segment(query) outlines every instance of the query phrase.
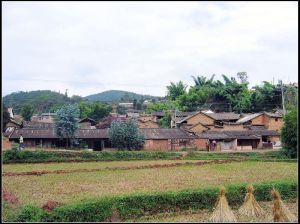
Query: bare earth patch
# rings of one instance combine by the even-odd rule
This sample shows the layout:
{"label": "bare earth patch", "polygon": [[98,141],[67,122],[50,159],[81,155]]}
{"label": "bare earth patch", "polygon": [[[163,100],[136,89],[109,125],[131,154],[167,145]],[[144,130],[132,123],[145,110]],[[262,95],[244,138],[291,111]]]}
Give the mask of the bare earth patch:
{"label": "bare earth patch", "polygon": [[4,200],[10,204],[17,204],[19,203],[19,199],[15,196],[6,190],[2,190],[2,194],[3,200]]}

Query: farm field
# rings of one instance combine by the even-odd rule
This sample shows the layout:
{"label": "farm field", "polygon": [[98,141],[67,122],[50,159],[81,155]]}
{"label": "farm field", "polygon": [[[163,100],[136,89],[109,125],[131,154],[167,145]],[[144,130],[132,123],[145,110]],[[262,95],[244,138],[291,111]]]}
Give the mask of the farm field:
{"label": "farm field", "polygon": [[97,162],[75,162],[69,163],[71,162],[63,163],[46,163],[24,164],[11,164],[3,165],[3,172],[19,172],[42,171],[67,170],[86,169],[96,169],[115,168],[119,168],[124,167],[128,168],[135,167],[153,165],[162,165],[164,164],[169,165],[181,163],[181,164],[188,163],[195,163],[198,161],[192,160],[154,160],[150,161],[119,161]]}
{"label": "farm field", "polygon": [[[150,216],[144,216],[137,219],[131,219],[126,221],[131,222],[186,222],[208,222],[211,215],[213,212],[207,209],[200,210],[189,210],[180,212],[164,213],[159,214]],[[272,210],[273,206],[273,202],[259,202],[259,205],[264,209],[265,213],[262,217],[251,217],[243,216],[238,213],[238,207],[232,207],[233,211],[236,217],[238,222],[273,222]],[[298,217],[298,200],[293,199],[285,201],[285,204],[292,213]]]}
{"label": "farm field", "polygon": [[[92,171],[94,172],[78,172],[54,174],[15,176],[2,176],[3,188],[19,199],[20,204],[34,204],[40,207],[49,200],[53,200],[62,203],[76,202],[81,200],[86,199],[129,194],[140,192],[156,192],[185,189],[206,188],[204,187],[226,185],[236,183],[256,183],[265,181],[286,180],[297,180],[297,163],[279,162],[270,162],[244,161],[242,162],[234,162],[223,164],[187,165],[165,167],[121,170],[123,169]],[[53,170],[84,169],[114,167],[135,167],[139,165],[157,165],[177,163],[181,161],[165,161],[144,161],[110,162],[61,163],[33,164],[14,164],[3,165],[4,172],[18,172],[42,170]]]}

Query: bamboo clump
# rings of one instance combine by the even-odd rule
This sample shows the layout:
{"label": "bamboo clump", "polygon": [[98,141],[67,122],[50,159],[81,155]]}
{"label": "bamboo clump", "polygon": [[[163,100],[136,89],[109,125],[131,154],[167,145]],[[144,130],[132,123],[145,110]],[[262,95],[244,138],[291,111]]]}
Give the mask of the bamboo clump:
{"label": "bamboo clump", "polygon": [[273,221],[276,222],[293,222],[297,221],[297,219],[289,210],[286,206],[281,199],[279,192],[274,189],[272,190],[273,204]]}
{"label": "bamboo clump", "polygon": [[258,217],[263,215],[264,213],[263,209],[261,207],[257,202],[253,194],[254,189],[253,186],[249,186],[247,189],[247,194],[246,192],[245,200],[243,204],[239,209],[238,212],[243,215],[245,215],[251,217],[255,216]]}
{"label": "bamboo clump", "polygon": [[233,212],[229,206],[227,200],[225,196],[225,188],[223,187],[221,187],[218,200],[216,206],[216,207],[210,219],[210,221],[215,222],[237,222],[236,218]]}

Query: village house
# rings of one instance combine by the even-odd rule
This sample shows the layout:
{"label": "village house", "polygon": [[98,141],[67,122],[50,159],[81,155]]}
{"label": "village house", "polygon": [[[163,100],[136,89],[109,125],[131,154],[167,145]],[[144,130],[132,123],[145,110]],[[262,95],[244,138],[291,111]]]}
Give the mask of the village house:
{"label": "village house", "polygon": [[128,120],[128,117],[125,115],[111,114],[106,117],[102,119],[95,125],[97,129],[111,128],[110,127],[111,123],[114,122],[118,121],[120,122],[124,122]]}
{"label": "village house", "polygon": [[180,150],[184,148],[205,148],[205,143],[194,134],[193,133],[189,133],[181,129],[161,128],[147,128],[143,129],[140,129],[140,133],[144,135],[145,141],[144,147],[143,149],[147,151],[148,150],[169,151],[173,151]]}
{"label": "village house", "polygon": [[[25,147],[35,147],[48,148],[61,147],[65,147],[67,143],[66,139],[62,139],[57,136],[54,128],[37,127],[35,128],[29,128],[15,129],[9,137],[9,140],[12,141],[18,142],[21,133],[23,137]],[[108,129],[78,129],[76,134],[77,138],[82,140],[83,142],[87,144],[89,148],[96,150],[102,150],[105,148],[110,148],[110,142],[108,138]]]}
{"label": "village house", "polygon": [[265,112],[260,112],[262,113],[249,114],[245,114],[241,116],[243,117],[236,121],[236,123],[241,124],[243,124],[243,126],[263,126],[267,129],[270,130],[274,130],[279,132],[279,134],[281,130],[284,122],[283,121],[283,117],[281,114],[277,113]]}
{"label": "village house", "polygon": [[171,114],[171,122],[170,126],[171,128],[175,128],[177,127],[176,123],[198,112],[186,112],[176,111],[172,111]]}
{"label": "village house", "polygon": [[164,111],[160,111],[156,112],[152,112],[151,114],[152,116],[152,120],[155,122],[157,122],[164,117],[165,113]]}
{"label": "village house", "polygon": [[140,128],[159,128],[158,123],[153,120],[153,116],[150,114],[145,114],[141,115],[137,120],[139,129]]}
{"label": "village house", "polygon": [[199,111],[191,115],[177,122],[176,121],[177,126],[186,130],[196,132],[200,132],[206,130],[210,130],[223,131],[224,129],[224,122],[226,123],[225,125],[227,129],[225,130],[232,130],[232,129],[236,130],[238,129],[235,125],[234,123],[241,117],[239,116],[241,115],[230,112],[231,113],[215,113]]}
{"label": "village house", "polygon": [[94,126],[98,123],[96,121],[90,118],[85,118],[81,119],[78,123],[79,123],[79,127],[85,129],[96,129],[96,126]]}
{"label": "village house", "polygon": [[36,115],[32,116],[31,121],[38,122],[53,123],[54,123],[55,117],[56,117],[56,113],[43,113],[40,115]]}

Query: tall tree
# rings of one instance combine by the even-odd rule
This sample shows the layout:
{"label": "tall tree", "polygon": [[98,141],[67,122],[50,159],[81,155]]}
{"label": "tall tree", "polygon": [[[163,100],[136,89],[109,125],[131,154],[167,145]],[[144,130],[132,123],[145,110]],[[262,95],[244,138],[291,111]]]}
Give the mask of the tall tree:
{"label": "tall tree", "polygon": [[297,150],[298,136],[297,131],[298,127],[297,116],[297,107],[294,107],[289,113],[288,112],[284,118],[284,124],[281,132],[281,136],[283,147],[284,152],[289,156],[293,158],[297,157],[298,152]]}
{"label": "tall tree", "polygon": [[139,133],[139,131],[138,126],[136,121],[132,119],[127,120],[129,121],[123,122],[113,122],[111,125],[109,132],[109,137],[111,141],[113,147],[115,147],[119,149],[120,150],[128,149],[129,150],[139,150],[143,148],[144,142],[144,136]]}
{"label": "tall tree", "polygon": [[22,110],[21,114],[25,121],[30,121],[32,116],[34,112],[34,108],[29,104],[25,104],[22,109]]}
{"label": "tall tree", "polygon": [[55,121],[55,131],[57,135],[61,138],[65,138],[67,141],[67,147],[72,146],[72,143],[75,142],[76,138],[76,132],[79,126],[78,124],[79,116],[79,109],[77,104],[73,105],[68,105],[64,106],[59,110],[57,111]]}
{"label": "tall tree", "polygon": [[168,91],[167,95],[171,100],[175,100],[178,96],[183,95],[186,91],[187,85],[183,84],[183,82],[181,81],[177,82],[179,83],[175,83],[171,82],[169,86],[167,86],[167,91]]}

